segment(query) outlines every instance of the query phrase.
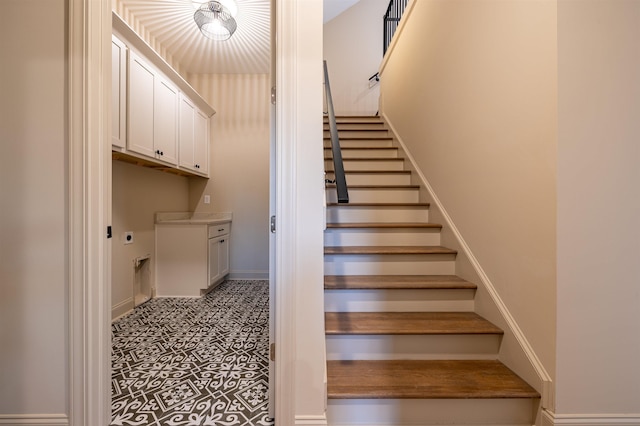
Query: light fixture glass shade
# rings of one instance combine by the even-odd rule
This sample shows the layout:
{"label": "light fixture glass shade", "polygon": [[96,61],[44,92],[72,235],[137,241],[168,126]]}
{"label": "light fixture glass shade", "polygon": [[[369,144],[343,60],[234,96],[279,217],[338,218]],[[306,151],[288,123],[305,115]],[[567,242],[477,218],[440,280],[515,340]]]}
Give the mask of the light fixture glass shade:
{"label": "light fixture glass shade", "polygon": [[208,1],[199,7],[194,14],[194,19],[202,34],[207,37],[214,40],[226,40],[230,38],[237,29],[237,23],[227,8],[222,5],[219,1]]}

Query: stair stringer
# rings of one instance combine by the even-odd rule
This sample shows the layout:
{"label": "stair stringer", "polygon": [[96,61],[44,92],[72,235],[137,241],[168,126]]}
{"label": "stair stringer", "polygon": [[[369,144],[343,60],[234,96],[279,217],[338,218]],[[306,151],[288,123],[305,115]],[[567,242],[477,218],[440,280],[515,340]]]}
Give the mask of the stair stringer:
{"label": "stair stringer", "polygon": [[542,410],[554,410],[555,397],[553,383],[550,376],[494,286],[437,196],[435,192],[385,113],[381,111],[381,116],[395,141],[401,149],[399,155],[409,161],[404,164],[412,171],[412,179],[418,180],[411,183],[420,185],[419,199],[430,203],[430,221],[442,224],[441,244],[458,251],[455,263],[456,275],[478,285],[475,298],[475,312],[492,322],[505,331],[498,355],[498,359],[526,381],[541,394],[541,399],[536,415],[536,424],[541,424]]}

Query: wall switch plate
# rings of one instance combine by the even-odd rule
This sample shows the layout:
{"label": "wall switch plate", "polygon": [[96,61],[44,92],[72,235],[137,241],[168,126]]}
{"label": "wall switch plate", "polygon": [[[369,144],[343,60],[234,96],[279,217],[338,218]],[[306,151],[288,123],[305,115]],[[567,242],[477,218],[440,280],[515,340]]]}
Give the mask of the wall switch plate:
{"label": "wall switch plate", "polygon": [[133,243],[133,232],[125,232],[124,235],[124,245]]}
{"label": "wall switch plate", "polygon": [[204,195],[204,204],[210,204],[210,195]]}

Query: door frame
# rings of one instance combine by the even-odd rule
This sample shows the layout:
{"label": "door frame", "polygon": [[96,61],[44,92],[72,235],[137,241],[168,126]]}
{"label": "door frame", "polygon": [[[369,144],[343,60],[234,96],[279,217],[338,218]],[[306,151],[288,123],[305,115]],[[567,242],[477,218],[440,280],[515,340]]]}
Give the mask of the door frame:
{"label": "door frame", "polygon": [[[110,242],[106,237],[111,213],[111,133],[110,118],[111,2],[90,0],[67,0],[68,22],[67,108],[68,116],[68,238],[67,242],[69,287],[68,294],[68,409],[70,426],[109,425],[111,413],[110,376],[111,325]],[[295,157],[296,111],[295,107],[297,56],[296,48],[297,10],[296,0],[276,0],[276,85],[278,89],[278,101],[276,105],[276,153],[275,176],[277,231],[275,242],[276,327],[275,336],[277,351],[276,362],[275,416],[279,425],[294,424],[295,408],[294,388],[295,338],[293,326],[295,310],[295,254],[290,248],[295,240],[295,186],[291,185],[296,179]]]}

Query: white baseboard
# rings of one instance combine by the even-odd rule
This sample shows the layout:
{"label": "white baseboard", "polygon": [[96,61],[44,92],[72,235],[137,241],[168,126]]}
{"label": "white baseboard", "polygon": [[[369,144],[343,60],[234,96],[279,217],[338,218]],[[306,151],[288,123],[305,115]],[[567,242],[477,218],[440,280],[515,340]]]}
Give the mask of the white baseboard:
{"label": "white baseboard", "polygon": [[320,426],[324,426],[328,425],[326,415],[296,415],[295,418],[295,425],[307,425]]}
{"label": "white baseboard", "polygon": [[133,310],[134,306],[134,301],[132,297],[112,306],[111,315],[112,321],[114,321]]}
{"label": "white baseboard", "polygon": [[69,426],[69,420],[67,414],[0,414],[0,425],[33,426],[48,426],[52,425],[61,426]]}
{"label": "white baseboard", "polygon": [[640,413],[630,414],[556,414],[550,411],[544,410],[542,417],[542,426],[618,426],[622,425],[627,426],[640,426]]}
{"label": "white baseboard", "polygon": [[231,271],[226,278],[228,280],[269,280],[269,271],[267,270],[265,271]]}
{"label": "white baseboard", "polygon": [[129,297],[131,298],[126,299],[119,303],[111,307],[111,321],[114,321],[126,314],[127,314],[133,310],[133,297]]}

